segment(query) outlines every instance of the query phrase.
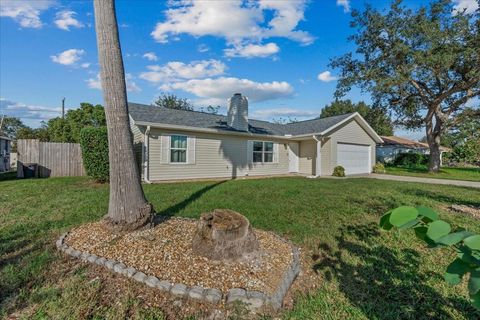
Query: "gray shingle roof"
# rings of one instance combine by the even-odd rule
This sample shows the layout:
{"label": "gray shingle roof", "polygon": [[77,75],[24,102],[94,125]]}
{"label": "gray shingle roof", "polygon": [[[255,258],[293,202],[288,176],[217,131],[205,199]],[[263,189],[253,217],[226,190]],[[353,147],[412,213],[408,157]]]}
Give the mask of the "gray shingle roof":
{"label": "gray shingle roof", "polygon": [[[130,115],[135,122],[145,122],[166,124],[211,129],[231,131],[237,131],[227,125],[227,117],[223,115],[217,115],[201,112],[170,109],[162,107],[132,103],[129,103],[129,111]],[[286,124],[278,124],[259,120],[249,119],[249,133],[272,135],[300,135],[321,132],[340,122],[351,115],[351,113],[343,115],[319,119],[315,119]]]}

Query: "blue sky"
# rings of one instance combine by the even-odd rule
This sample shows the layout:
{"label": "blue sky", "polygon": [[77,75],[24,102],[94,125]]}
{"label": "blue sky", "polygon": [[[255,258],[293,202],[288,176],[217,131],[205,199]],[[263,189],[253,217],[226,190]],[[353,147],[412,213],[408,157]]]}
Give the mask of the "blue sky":
{"label": "blue sky", "polygon": [[[129,101],[150,104],[162,92],[172,92],[179,96],[188,98],[196,106],[221,105],[225,113],[226,99],[235,92],[242,92],[250,98],[250,117],[264,119],[292,117],[302,119],[318,116],[322,108],[332,101],[338,70],[328,69],[329,60],[355,49],[346,39],[353,31],[349,26],[352,8],[361,9],[365,1],[381,9],[387,8],[390,1],[374,0],[260,1],[161,1],[147,0],[127,1],[117,0],[117,14],[126,73]],[[66,98],[67,109],[79,107],[79,102],[102,103],[101,85],[98,79],[99,68],[97,55],[92,1],[33,0],[0,0],[0,114],[20,117],[27,125],[38,126],[40,122],[59,115],[62,96]],[[369,96],[354,90],[345,97],[356,101],[369,101]],[[472,9],[476,4],[475,0],[456,0],[457,6]],[[422,133],[397,130],[400,136],[420,138]],[[406,0],[404,4],[414,7],[427,1]]]}

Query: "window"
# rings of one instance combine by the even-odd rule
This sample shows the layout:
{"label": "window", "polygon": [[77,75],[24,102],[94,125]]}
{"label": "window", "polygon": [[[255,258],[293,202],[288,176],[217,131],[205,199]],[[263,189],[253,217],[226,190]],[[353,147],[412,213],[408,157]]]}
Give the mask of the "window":
{"label": "window", "polygon": [[171,137],[170,150],[170,162],[173,163],[186,163],[187,161],[187,136],[177,135],[172,135]]}
{"label": "window", "polygon": [[253,162],[262,163],[272,163],[273,161],[273,153],[274,151],[273,142],[254,141],[253,144]]}

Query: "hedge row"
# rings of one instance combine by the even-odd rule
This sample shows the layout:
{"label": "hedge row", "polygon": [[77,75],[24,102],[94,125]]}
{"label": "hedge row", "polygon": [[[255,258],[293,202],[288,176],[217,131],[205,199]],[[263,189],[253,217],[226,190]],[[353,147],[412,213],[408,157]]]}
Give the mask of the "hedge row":
{"label": "hedge row", "polygon": [[107,127],[86,127],[80,131],[80,143],[82,151],[83,163],[88,176],[92,177],[95,181],[104,183],[109,181],[109,161],[108,140]]}

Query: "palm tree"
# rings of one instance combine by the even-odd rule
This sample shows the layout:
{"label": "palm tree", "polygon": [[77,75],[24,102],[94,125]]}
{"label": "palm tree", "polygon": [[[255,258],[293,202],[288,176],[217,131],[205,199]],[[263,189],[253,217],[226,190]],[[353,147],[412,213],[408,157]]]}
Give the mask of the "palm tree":
{"label": "palm tree", "polygon": [[128,231],[151,225],[153,218],[153,206],[146,201],[141,184],[140,177],[134,154],[132,135],[130,131],[124,68],[119,39],[114,0],[94,0],[95,26],[96,30],[99,61],[101,69],[101,76],[108,134],[110,173],[110,192],[108,213],[106,218],[110,226],[117,230]]}

